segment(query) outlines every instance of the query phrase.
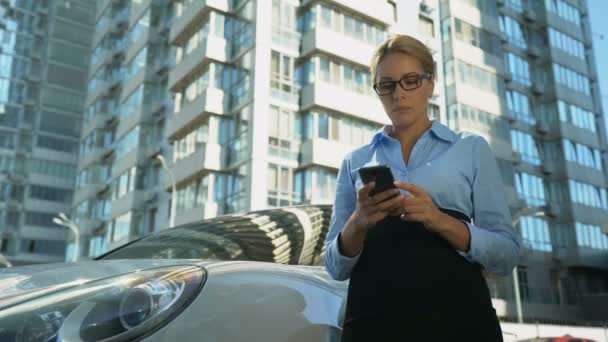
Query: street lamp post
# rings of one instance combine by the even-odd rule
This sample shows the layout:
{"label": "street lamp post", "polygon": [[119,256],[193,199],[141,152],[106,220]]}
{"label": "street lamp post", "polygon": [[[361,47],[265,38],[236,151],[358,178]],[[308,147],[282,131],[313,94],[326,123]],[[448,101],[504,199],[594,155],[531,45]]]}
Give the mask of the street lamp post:
{"label": "street lamp post", "polygon": [[[521,295],[519,289],[518,268],[516,264],[512,272],[512,275],[514,283],[514,288],[516,304],[517,316],[519,324],[523,324],[523,316],[521,299]],[[519,224],[522,215],[538,217],[541,216],[545,216],[545,212],[541,209],[537,209],[530,207],[524,207],[516,212],[515,217],[512,222],[514,227]]]}
{"label": "street lamp post", "polygon": [[72,262],[76,262],[78,258],[79,253],[80,241],[80,234],[78,226],[72,221],[67,217],[68,216],[61,211],[57,217],[53,218],[53,222],[59,225],[66,227],[70,229],[74,235],[74,251],[72,257]]}
{"label": "street lamp post", "polygon": [[155,156],[157,160],[158,159],[170,178],[172,185],[171,203],[170,216],[169,228],[173,227],[175,226],[176,204],[176,196],[177,198],[176,187],[175,178],[173,172],[169,169],[163,156],[159,154]]}

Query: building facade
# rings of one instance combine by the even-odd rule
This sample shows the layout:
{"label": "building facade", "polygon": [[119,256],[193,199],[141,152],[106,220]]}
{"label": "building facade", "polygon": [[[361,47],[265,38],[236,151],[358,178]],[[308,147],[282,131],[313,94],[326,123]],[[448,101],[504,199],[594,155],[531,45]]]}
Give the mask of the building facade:
{"label": "building facade", "polygon": [[[524,319],[528,321],[557,322],[602,321],[608,314],[600,305],[608,290],[608,237],[602,230],[602,225],[608,222],[608,201],[606,193],[606,139],[586,1],[553,0],[537,1],[513,0],[484,1],[468,0],[441,0],[440,5],[445,78],[447,123],[452,129],[471,131],[484,136],[490,143],[498,159],[516,228],[523,238],[522,260],[516,269]],[[503,308],[509,319],[516,318],[514,278],[488,279],[493,297],[505,301]]]}
{"label": "building facade", "polygon": [[78,139],[81,131],[88,63],[90,54],[89,44],[93,30],[95,1],[34,0],[0,1],[0,225],[1,229],[0,252],[14,265],[64,260],[67,239],[69,230],[52,222],[59,212],[69,213],[72,205],[77,161]]}
{"label": "building facade", "polygon": [[169,55],[168,37],[171,6],[164,1],[98,1],[95,14],[95,30],[91,45],[92,53],[88,71],[88,83],[82,132],[80,138],[79,163],[73,205],[74,222],[79,226],[83,240],[80,248],[83,256],[96,256],[104,251],[155,229],[158,217],[164,217],[158,208],[167,195],[159,186],[160,161],[156,158],[168,149],[163,136],[166,114],[173,107],[167,88],[168,71],[171,59]]}

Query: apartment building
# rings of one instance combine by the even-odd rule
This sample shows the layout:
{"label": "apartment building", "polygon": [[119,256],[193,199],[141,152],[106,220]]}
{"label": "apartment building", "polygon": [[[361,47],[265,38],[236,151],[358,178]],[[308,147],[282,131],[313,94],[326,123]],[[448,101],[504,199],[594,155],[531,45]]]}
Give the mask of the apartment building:
{"label": "apartment building", "polygon": [[90,54],[89,44],[93,31],[95,2],[91,0],[66,1],[62,0],[10,0],[0,2],[0,230],[0,252],[14,265],[56,261],[63,261],[69,230],[54,223],[53,218],[60,212],[69,213],[72,205],[77,161],[78,139],[81,131],[88,63]]}
{"label": "apartment building", "polygon": [[501,314],[512,320],[516,317],[516,296],[514,282],[518,284],[524,319],[530,322],[540,321],[556,323],[590,321],[600,322],[608,316],[605,306],[608,289],[608,237],[601,227],[608,221],[608,200],[606,194],[606,139],[586,1],[551,0],[539,1],[513,0],[484,1],[468,0],[442,0],[440,4],[445,83],[447,123],[452,129],[471,131],[484,136],[490,143],[498,159],[516,228],[523,238],[522,258],[517,270],[516,278],[489,279],[493,297],[504,301]]}

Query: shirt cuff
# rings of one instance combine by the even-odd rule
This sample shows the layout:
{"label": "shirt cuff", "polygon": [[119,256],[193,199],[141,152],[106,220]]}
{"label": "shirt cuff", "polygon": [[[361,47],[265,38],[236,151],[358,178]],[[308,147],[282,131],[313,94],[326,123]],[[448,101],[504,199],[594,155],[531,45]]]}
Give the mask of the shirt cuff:
{"label": "shirt cuff", "polygon": [[342,254],[340,237],[340,233],[330,245],[329,247],[331,250],[331,254],[334,258],[332,263],[336,272],[336,276],[341,279],[345,279],[349,278],[351,273],[352,269],[357,262],[360,256],[361,256],[362,250],[356,255],[352,257],[349,257]]}
{"label": "shirt cuff", "polygon": [[463,220],[462,222],[466,224],[469,230],[469,234],[470,238],[469,243],[469,250],[466,252],[458,251],[458,253],[472,263],[476,262],[476,255],[477,255],[476,251],[477,247],[478,249],[480,236],[479,235],[479,228],[472,224],[468,222]]}
{"label": "shirt cuff", "polygon": [[352,263],[353,267],[355,263],[356,263],[360,256],[362,252],[363,248],[360,250],[358,254],[352,257],[345,256],[343,253],[343,249],[341,239],[340,240],[341,232],[336,238],[335,243],[337,250],[340,263],[348,265]]}

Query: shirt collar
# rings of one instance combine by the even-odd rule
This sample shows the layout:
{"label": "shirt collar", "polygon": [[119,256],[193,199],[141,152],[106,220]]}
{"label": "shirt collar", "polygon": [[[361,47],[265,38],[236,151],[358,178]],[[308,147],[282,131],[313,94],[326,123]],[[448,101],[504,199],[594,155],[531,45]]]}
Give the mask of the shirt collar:
{"label": "shirt collar", "polygon": [[[456,136],[455,132],[450,129],[436,120],[432,120],[432,124],[430,130],[434,136],[440,139],[451,143],[455,141]],[[389,138],[394,139],[390,135],[393,129],[393,125],[385,125],[378,131],[374,135],[372,139],[371,144],[373,146],[383,139]]]}

